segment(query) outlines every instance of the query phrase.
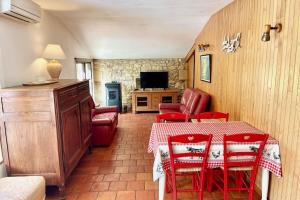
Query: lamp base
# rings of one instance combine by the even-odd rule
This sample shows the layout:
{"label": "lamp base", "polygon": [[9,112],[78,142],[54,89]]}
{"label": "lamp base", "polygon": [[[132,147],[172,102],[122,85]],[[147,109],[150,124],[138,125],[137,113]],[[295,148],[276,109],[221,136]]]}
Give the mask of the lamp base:
{"label": "lamp base", "polygon": [[52,60],[48,63],[47,68],[47,70],[49,74],[53,81],[54,80],[58,80],[61,72],[62,70],[62,65],[56,60]]}

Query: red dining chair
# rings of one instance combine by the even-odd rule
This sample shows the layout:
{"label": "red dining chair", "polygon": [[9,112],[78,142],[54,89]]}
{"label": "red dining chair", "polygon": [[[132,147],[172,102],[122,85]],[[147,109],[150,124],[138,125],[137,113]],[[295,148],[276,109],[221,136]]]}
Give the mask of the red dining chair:
{"label": "red dining chair", "polygon": [[[209,178],[208,186],[211,190],[212,185],[216,185],[216,187],[224,192],[224,200],[228,200],[228,191],[248,191],[249,194],[248,197],[249,200],[253,200],[253,194],[259,163],[261,159],[265,145],[267,141],[269,135],[265,134],[243,133],[244,134],[224,135],[224,139],[223,143],[224,147],[224,167],[222,167],[223,172],[223,176],[218,173],[213,173],[216,171],[210,171]],[[228,182],[229,172],[234,172],[236,177],[236,187],[229,187]],[[248,143],[252,143],[257,144],[250,146],[248,150],[235,150],[234,148],[230,148],[231,145],[244,145]],[[250,172],[249,182],[244,180],[245,172]],[[224,184],[223,187],[219,184],[220,180]],[[238,161],[236,158],[239,157]]]}
{"label": "red dining chair", "polygon": [[229,118],[229,113],[215,112],[202,112],[204,113],[200,113],[195,116],[198,122],[200,122],[204,119],[225,119],[226,121],[227,122]]}
{"label": "red dining chair", "polygon": [[[173,195],[173,200],[177,200],[177,192],[198,192],[198,199],[201,200],[203,199],[203,195],[204,181],[205,172],[207,168],[207,160],[212,138],[212,134],[205,135],[203,134],[182,134],[184,135],[170,136],[168,138],[168,144],[170,156],[170,165],[171,169],[168,172],[167,178],[171,174],[172,185]],[[177,189],[176,184],[176,176],[192,176],[192,189]],[[174,150],[174,144],[193,144],[204,145],[203,148],[199,147],[199,149],[190,149],[182,151],[180,150]]]}
{"label": "red dining chair", "polygon": [[160,114],[156,115],[156,121],[157,123],[164,122],[187,122],[189,120],[189,116],[186,114],[181,113],[177,112],[172,112],[168,113]]}

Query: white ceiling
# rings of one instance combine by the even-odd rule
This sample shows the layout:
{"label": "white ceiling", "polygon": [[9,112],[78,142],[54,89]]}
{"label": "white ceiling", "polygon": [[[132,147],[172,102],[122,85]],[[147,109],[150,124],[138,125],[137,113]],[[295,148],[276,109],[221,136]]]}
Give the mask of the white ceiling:
{"label": "white ceiling", "polygon": [[196,37],[208,20],[211,15],[234,0],[33,0],[59,18],[74,35],[79,40],[85,44],[89,49],[94,58],[110,59],[135,58],[167,58],[184,57],[192,45]]}

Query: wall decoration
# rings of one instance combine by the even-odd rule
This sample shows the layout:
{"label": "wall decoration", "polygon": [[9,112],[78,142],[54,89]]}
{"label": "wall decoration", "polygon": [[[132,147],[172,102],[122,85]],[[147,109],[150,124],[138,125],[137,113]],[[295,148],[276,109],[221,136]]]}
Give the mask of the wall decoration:
{"label": "wall decoration", "polygon": [[224,38],[224,40],[222,44],[222,51],[226,52],[227,53],[233,53],[238,49],[236,48],[240,47],[240,43],[241,33],[237,33],[237,35],[232,39],[230,39],[230,37],[226,35]]}
{"label": "wall decoration", "polygon": [[203,52],[207,50],[207,47],[208,49],[210,45],[208,44],[199,44],[198,47],[200,52]]}
{"label": "wall decoration", "polygon": [[201,55],[200,58],[200,80],[202,81],[209,82],[210,84],[211,80],[211,55],[209,54],[205,55]]}

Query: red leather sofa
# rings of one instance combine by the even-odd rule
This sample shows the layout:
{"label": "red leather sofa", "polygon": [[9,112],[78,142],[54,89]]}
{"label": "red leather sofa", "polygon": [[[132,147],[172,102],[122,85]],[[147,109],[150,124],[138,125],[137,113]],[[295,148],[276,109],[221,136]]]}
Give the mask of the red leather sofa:
{"label": "red leather sofa", "polygon": [[207,110],[208,103],[210,98],[209,94],[206,93],[198,89],[196,89],[186,88],[184,92],[180,103],[174,103],[176,104],[170,103],[160,103],[159,106],[159,111],[162,115],[162,113],[173,112],[179,112],[191,115],[192,117],[197,114],[204,112]]}
{"label": "red leather sofa", "polygon": [[117,128],[118,122],[118,110],[117,106],[101,107],[95,107],[95,105],[93,102],[93,108],[91,112],[92,122],[92,144],[95,146],[108,146],[111,144],[115,134]]}

